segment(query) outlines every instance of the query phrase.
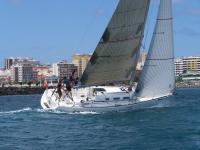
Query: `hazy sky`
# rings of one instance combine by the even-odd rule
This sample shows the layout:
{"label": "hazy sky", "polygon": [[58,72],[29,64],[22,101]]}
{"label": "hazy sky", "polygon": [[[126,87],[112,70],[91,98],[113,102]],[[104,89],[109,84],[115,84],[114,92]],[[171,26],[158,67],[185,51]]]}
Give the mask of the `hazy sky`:
{"label": "hazy sky", "polygon": [[[24,56],[32,57],[43,62],[50,63],[65,59],[69,61],[72,55],[76,53],[86,53],[93,52],[119,0],[0,0],[0,66],[3,66],[3,58],[13,56],[13,57]],[[185,56],[196,55],[200,56],[200,0],[173,0],[174,18],[175,51],[176,56]],[[148,49],[150,39],[155,20],[159,0],[152,0],[151,6],[149,11],[148,28],[148,35],[146,31],[145,37],[147,37],[143,45],[145,45],[145,49]]]}

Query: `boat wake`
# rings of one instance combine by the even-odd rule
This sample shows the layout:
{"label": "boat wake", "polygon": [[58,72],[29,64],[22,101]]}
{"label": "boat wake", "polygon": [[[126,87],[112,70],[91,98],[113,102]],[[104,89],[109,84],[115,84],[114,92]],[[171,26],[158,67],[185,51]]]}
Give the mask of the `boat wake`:
{"label": "boat wake", "polygon": [[96,112],[71,112],[69,113],[64,111],[58,110],[46,110],[38,108],[32,109],[34,108],[27,107],[25,108],[24,108],[17,110],[6,111],[0,112],[0,116],[11,115],[22,113],[32,112],[35,113],[33,112],[38,113],[45,113],[60,114],[64,114],[77,115],[79,114],[84,115],[93,114],[91,115],[96,114],[100,114]]}
{"label": "boat wake", "polygon": [[92,115],[99,114],[101,113],[93,112],[83,111],[85,112],[80,112],[68,113],[71,114],[76,114],[87,115],[91,114]]}
{"label": "boat wake", "polygon": [[24,108],[17,110],[8,111],[0,112],[0,116],[5,115],[10,115],[19,113],[23,112],[27,112],[32,110],[33,109],[29,107],[25,107],[27,108]]}
{"label": "boat wake", "polygon": [[[43,113],[58,114],[62,114],[77,115],[93,115],[102,114],[98,112],[82,111],[84,112],[68,112],[60,110],[54,109],[45,110],[41,108],[36,108],[27,107],[20,109],[16,110],[6,111],[0,112],[0,116],[11,115],[22,113],[32,112],[35,113]],[[162,108],[169,107],[170,107],[170,102],[166,101],[162,101],[164,102],[160,102],[156,104],[155,105],[150,107],[146,107],[146,109]]]}
{"label": "boat wake", "polygon": [[100,113],[94,112],[85,111],[81,112],[68,112],[54,109],[45,110],[43,109],[36,109],[37,112],[47,113],[60,114],[66,114],[75,115],[82,114],[80,115],[94,114],[98,114]]}
{"label": "boat wake", "polygon": [[167,100],[163,101],[161,101],[153,106],[149,107],[150,109],[159,108],[164,108],[171,107],[170,102]]}

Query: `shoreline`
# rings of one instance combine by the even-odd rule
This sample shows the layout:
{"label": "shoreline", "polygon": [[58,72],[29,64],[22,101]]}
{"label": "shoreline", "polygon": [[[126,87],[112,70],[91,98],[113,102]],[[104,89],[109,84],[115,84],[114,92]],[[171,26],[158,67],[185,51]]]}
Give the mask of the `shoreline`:
{"label": "shoreline", "polygon": [[176,88],[200,88],[200,81],[184,81],[180,82],[177,82],[176,84]]}
{"label": "shoreline", "polygon": [[[30,95],[42,95],[44,93],[45,89],[41,87],[2,87],[4,88],[0,88],[0,96],[18,96],[25,95],[23,96]],[[187,84],[184,82],[179,82],[181,83],[176,83],[176,87],[177,89],[186,88],[200,88],[200,84]]]}
{"label": "shoreline", "polygon": [[40,87],[2,87],[4,88],[0,88],[0,96],[6,96],[21,95],[30,95],[43,94],[45,90],[44,88]]}

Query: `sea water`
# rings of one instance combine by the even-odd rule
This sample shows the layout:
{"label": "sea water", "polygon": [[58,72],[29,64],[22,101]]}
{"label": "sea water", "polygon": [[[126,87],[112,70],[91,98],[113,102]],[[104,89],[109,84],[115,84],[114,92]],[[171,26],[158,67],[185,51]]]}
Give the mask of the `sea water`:
{"label": "sea water", "polygon": [[102,114],[88,112],[74,113],[69,114],[64,112],[56,111],[45,111],[41,109],[40,102],[41,95],[31,96],[10,96],[0,97],[0,149],[5,150],[9,149],[14,150],[48,150],[52,149],[65,150],[84,150],[88,149],[113,150],[171,150],[193,150],[200,149],[200,89],[179,89],[174,96],[164,99],[164,101],[154,107],[133,111],[117,113],[100,113]]}

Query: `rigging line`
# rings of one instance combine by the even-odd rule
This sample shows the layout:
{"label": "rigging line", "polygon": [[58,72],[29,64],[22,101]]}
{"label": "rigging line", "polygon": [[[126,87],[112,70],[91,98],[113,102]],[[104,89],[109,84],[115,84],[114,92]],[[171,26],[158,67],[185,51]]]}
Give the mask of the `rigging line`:
{"label": "rigging line", "polygon": [[85,40],[88,33],[89,33],[88,30],[88,28],[90,32],[92,28],[92,26],[96,20],[98,15],[98,12],[96,11],[100,10],[100,9],[102,6],[104,2],[104,0],[100,0],[100,3],[96,6],[98,6],[97,9],[96,9],[94,14],[96,14],[92,16],[92,18],[86,26],[85,30],[82,35],[80,39],[80,40],[77,45],[78,45],[77,48],[80,49],[82,44],[83,44]]}

